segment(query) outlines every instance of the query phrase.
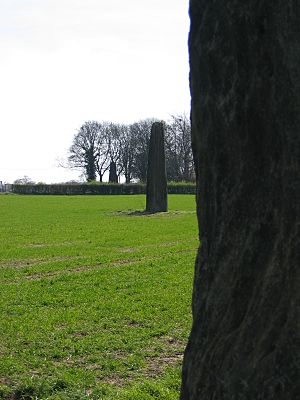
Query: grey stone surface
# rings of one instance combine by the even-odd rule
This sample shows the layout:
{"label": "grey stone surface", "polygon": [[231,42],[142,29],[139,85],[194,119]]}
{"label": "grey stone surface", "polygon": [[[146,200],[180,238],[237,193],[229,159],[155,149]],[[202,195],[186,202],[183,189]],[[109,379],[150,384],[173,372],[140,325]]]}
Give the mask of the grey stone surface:
{"label": "grey stone surface", "polygon": [[109,182],[114,183],[118,183],[118,178],[117,174],[116,163],[113,161],[112,160],[110,164],[109,175]]}
{"label": "grey stone surface", "polygon": [[150,140],[148,159],[147,177],[146,198],[146,211],[151,213],[160,212],[165,212],[168,210],[167,191],[167,184],[166,167],[165,156],[164,133],[164,126],[162,122],[156,122],[152,124]]}
{"label": "grey stone surface", "polygon": [[300,5],[298,0],[263,0],[253,1],[231,0],[224,1],[190,0],[191,29],[189,40],[190,64],[190,84],[192,100],[192,137],[197,179],[197,206],[201,246],[196,260],[193,296],[193,324],[184,359],[181,398],[185,400],[290,400],[299,399],[299,346],[300,340],[299,303],[299,191],[300,79]]}

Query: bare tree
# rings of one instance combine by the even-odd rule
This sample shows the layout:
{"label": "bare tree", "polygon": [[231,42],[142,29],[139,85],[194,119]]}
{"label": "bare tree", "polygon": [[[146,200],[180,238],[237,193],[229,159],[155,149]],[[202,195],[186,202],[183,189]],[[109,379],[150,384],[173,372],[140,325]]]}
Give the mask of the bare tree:
{"label": "bare tree", "polygon": [[116,165],[116,172],[119,180],[119,178],[123,171],[122,163],[121,162],[122,142],[127,129],[127,126],[125,125],[114,123],[110,123],[107,133],[108,146],[108,150],[109,154],[110,164],[112,163]]}
{"label": "bare tree", "polygon": [[189,118],[184,114],[182,115],[173,115],[167,125],[166,134],[166,149],[167,167],[168,179],[178,181],[190,181],[192,176],[193,168],[193,160],[191,144],[191,127]]}
{"label": "bare tree", "polygon": [[96,180],[98,174],[100,182],[103,182],[103,177],[109,166],[109,131],[110,123],[106,122],[86,121],[81,127],[73,139],[73,143],[69,150],[70,154],[68,158],[69,164],[71,168],[77,168],[83,170],[85,176],[88,181]]}
{"label": "bare tree", "polygon": [[87,180],[91,181],[96,179],[96,166],[99,149],[98,148],[98,136],[100,128],[100,124],[96,121],[86,121],[80,128],[78,132],[73,139],[73,143],[69,150],[70,156],[69,154],[68,160],[71,168],[82,169]]}
{"label": "bare tree", "polygon": [[127,184],[131,182],[134,172],[134,163],[136,155],[137,140],[133,133],[128,125],[120,125],[119,146],[119,154],[120,156],[118,160],[119,172],[125,176],[125,181]]}
{"label": "bare tree", "polygon": [[[83,124],[76,135],[74,136],[73,143],[69,150],[70,155],[68,159],[70,168],[78,168],[83,170],[85,176],[88,181],[94,180],[98,177],[102,183],[104,175],[109,168],[110,164],[115,165],[118,178],[124,174],[126,183],[130,183],[131,179],[136,179],[142,182],[146,182],[147,174],[148,153],[150,136],[152,124],[157,120],[153,119],[144,119],[129,125],[118,124],[105,121],[100,122],[94,121],[88,121]],[[190,133],[190,120],[184,115],[180,115],[172,116],[170,121],[166,125],[166,159],[168,179],[178,181],[190,181],[193,169]]]}
{"label": "bare tree", "polygon": [[134,138],[135,148],[133,167],[133,177],[141,181],[141,182],[145,182],[147,177],[147,173],[148,153],[150,136],[152,124],[158,120],[152,119],[145,119],[134,123],[129,127],[130,131],[130,135]]}
{"label": "bare tree", "polygon": [[100,182],[103,182],[103,178],[106,171],[108,171],[110,162],[110,128],[111,122],[102,121],[99,125],[97,140],[97,148],[98,150],[96,156],[96,170],[98,174]]}
{"label": "bare tree", "polygon": [[26,175],[22,178],[16,179],[14,182],[14,184],[19,185],[31,185],[36,183],[31,179],[31,178]]}

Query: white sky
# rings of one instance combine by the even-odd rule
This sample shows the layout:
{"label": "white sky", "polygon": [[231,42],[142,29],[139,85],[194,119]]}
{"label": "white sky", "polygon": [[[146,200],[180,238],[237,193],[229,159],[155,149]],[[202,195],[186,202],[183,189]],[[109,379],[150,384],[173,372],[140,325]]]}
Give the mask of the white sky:
{"label": "white sky", "polygon": [[16,179],[27,175],[35,181],[60,182],[79,178],[80,173],[56,167],[58,158],[66,157],[74,135],[79,127],[87,120],[105,120],[128,123],[150,117],[166,119],[172,114],[189,112],[188,62],[187,39],[189,27],[188,0],[0,0],[0,180],[11,183]]}

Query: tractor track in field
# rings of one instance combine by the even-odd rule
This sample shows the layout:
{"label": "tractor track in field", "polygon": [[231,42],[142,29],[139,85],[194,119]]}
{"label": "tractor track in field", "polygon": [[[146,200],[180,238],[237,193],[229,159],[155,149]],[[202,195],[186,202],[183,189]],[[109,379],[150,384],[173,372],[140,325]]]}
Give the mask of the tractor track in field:
{"label": "tractor track in field", "polygon": [[[71,267],[69,265],[67,268],[54,271],[36,272],[31,273],[29,272],[19,276],[10,277],[4,280],[3,284],[16,283],[22,281],[31,281],[56,278],[57,277],[98,270],[105,268],[115,268],[125,266],[129,266],[145,262],[151,262],[163,258],[168,257],[170,253],[167,254],[154,256],[145,256],[136,258],[124,259],[123,258],[109,262],[98,263],[94,265],[83,265]],[[78,256],[67,256],[61,257],[52,257],[47,259],[43,258],[39,258],[23,260],[14,260],[8,263],[0,263],[0,269],[19,269],[28,268],[41,265],[45,266],[46,265],[58,262],[82,261],[86,257]],[[120,254],[134,254],[142,249],[139,248],[124,248],[119,249]],[[172,252],[172,254],[195,253],[196,255],[196,249],[190,249],[182,249]],[[171,243],[162,243],[157,245],[157,247],[170,247],[177,246],[181,242],[173,242]],[[143,249],[148,248],[155,247],[152,245],[148,246],[144,246]]]}
{"label": "tractor track in field", "polygon": [[[144,257],[133,259],[121,259],[114,261],[100,264],[92,265],[86,265],[54,271],[48,272],[42,272],[30,274],[25,274],[21,276],[15,277],[11,278],[2,283],[7,284],[16,283],[22,281],[35,281],[45,279],[49,279],[81,273],[94,271],[99,270],[105,268],[115,268],[129,266],[134,265],[145,262],[150,262],[155,261],[163,257],[159,254],[158,256]],[[61,261],[69,261],[72,259],[77,259],[79,258],[65,257],[56,257],[58,258],[47,260],[35,260],[35,262],[31,264],[25,263],[22,264],[23,267],[28,267],[32,265],[38,265],[51,263],[53,260],[54,262]],[[192,250],[182,250],[175,252],[175,254],[188,253],[196,252],[193,248]],[[14,263],[12,264],[6,265],[6,267],[22,267],[19,265]]]}

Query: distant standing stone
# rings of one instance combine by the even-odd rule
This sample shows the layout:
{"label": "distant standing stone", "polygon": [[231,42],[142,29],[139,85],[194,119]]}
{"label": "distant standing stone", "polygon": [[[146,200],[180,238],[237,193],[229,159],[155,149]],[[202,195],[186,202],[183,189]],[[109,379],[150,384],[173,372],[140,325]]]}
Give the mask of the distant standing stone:
{"label": "distant standing stone", "polygon": [[165,156],[164,135],[164,126],[162,122],[156,122],[152,124],[150,140],[148,158],[147,179],[146,202],[146,211],[152,213],[161,212],[165,212],[168,210],[167,191],[167,182]]}
{"label": "distant standing stone", "polygon": [[110,166],[109,178],[109,182],[114,183],[118,183],[118,178],[116,168],[116,163],[113,161],[111,161]]}

